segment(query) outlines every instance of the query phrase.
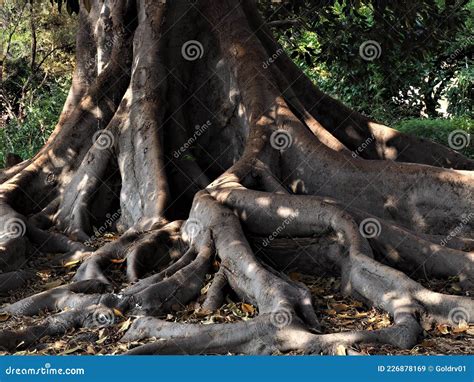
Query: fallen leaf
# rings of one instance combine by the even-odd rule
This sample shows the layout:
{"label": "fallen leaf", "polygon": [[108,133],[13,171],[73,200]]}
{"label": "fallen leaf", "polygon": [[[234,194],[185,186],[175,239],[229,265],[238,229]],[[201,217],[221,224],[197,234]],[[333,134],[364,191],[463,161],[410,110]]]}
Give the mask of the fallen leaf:
{"label": "fallen leaf", "polygon": [[467,322],[466,321],[463,321],[459,322],[458,326],[452,329],[452,333],[456,333],[455,334],[467,332],[469,330],[469,326]]}
{"label": "fallen leaf", "polygon": [[93,346],[92,345],[88,345],[86,351],[89,354],[93,355],[95,354],[95,350]]}
{"label": "fallen leaf", "polygon": [[437,330],[442,334],[447,335],[445,334],[449,334],[449,332],[448,325],[444,324],[441,324],[437,326]]}
{"label": "fallen leaf", "polygon": [[[206,317],[212,313],[212,311],[211,310],[203,309],[198,309],[200,310],[196,310],[194,313],[197,318],[201,318]],[[170,317],[173,318],[173,317],[174,316]]]}
{"label": "fallen leaf", "polygon": [[126,258],[122,258],[124,259],[113,259],[109,260],[113,263],[118,264],[124,263],[126,260]]}
{"label": "fallen leaf", "polygon": [[122,323],[118,331],[119,333],[122,332],[127,331],[130,326],[132,321],[131,318],[128,318],[127,320]]}
{"label": "fallen leaf", "polygon": [[101,344],[107,340],[108,336],[105,336],[96,341],[96,344]]}
{"label": "fallen leaf", "polygon": [[461,292],[462,290],[461,286],[458,284],[456,283],[451,285],[451,289],[452,289],[457,292]]}
{"label": "fallen leaf", "polygon": [[37,273],[38,276],[45,278],[49,277],[52,273],[52,270],[51,269],[47,269],[45,270],[39,270]]}
{"label": "fallen leaf", "polygon": [[80,260],[72,260],[74,261],[70,261],[64,264],[64,267],[72,267],[80,263]]}
{"label": "fallen leaf", "polygon": [[255,313],[255,308],[254,306],[250,304],[242,303],[242,310],[246,313],[252,315]]}
{"label": "fallen leaf", "polygon": [[71,348],[59,354],[60,355],[64,355],[73,353],[79,350],[81,350],[81,347],[79,346],[75,346],[77,347]]}
{"label": "fallen leaf", "polygon": [[8,320],[11,316],[6,313],[1,313],[0,316],[0,322],[4,322]]}
{"label": "fallen leaf", "polygon": [[337,304],[332,304],[332,306],[331,306],[335,311],[339,313],[340,312],[348,310],[351,307],[346,304],[340,303],[335,303]]}
{"label": "fallen leaf", "polygon": [[62,340],[58,341],[56,341],[53,346],[54,349],[58,350],[66,346],[66,342]]}
{"label": "fallen leaf", "polygon": [[124,316],[121,311],[115,308],[114,307],[113,311],[115,315],[120,317],[124,317]]}

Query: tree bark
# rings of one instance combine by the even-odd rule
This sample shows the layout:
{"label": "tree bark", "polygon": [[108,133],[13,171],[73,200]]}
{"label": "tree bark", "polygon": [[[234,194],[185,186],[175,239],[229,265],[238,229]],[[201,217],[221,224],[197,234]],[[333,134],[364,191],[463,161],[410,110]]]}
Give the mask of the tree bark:
{"label": "tree bark", "polygon": [[[448,148],[400,133],[365,117],[319,91],[283,53],[274,62],[268,60],[280,48],[260,18],[253,0],[196,1],[108,0],[94,3],[89,13],[81,6],[77,46],[77,65],[71,90],[55,131],[39,154],[0,173],[0,248],[1,290],[21,288],[31,274],[31,260],[45,252],[57,254],[54,263],[81,262],[72,282],[2,307],[8,314],[33,316],[46,311],[52,313],[37,324],[23,329],[0,331],[0,346],[9,350],[31,346],[43,336],[61,335],[72,328],[113,325],[117,313],[138,315],[121,340],[127,342],[154,336],[160,340],[130,350],[130,354],[225,353],[270,354],[276,352],[335,353],[339,346],[354,347],[361,343],[387,343],[407,349],[418,342],[427,323],[451,323],[456,312],[467,322],[474,322],[474,304],[471,298],[439,294],[429,290],[414,279],[421,274],[427,277],[458,277],[464,290],[472,291],[474,270],[472,206],[473,162]],[[308,288],[277,271],[278,265],[297,257],[298,240],[312,240],[308,254],[323,268],[341,276],[343,292],[390,313],[394,324],[390,328],[372,331],[316,334],[322,330]],[[258,308],[258,316],[248,322],[208,325],[172,323],[158,318],[197,299],[209,273],[214,278],[203,304],[205,309],[218,309],[228,292]],[[90,246],[95,227],[115,228],[121,237],[96,250]],[[110,263],[126,262],[127,287],[118,287],[107,272]],[[275,265],[268,265],[253,249],[262,244]],[[274,243],[287,238],[284,253]],[[304,261],[297,261],[303,272],[310,269]]]}

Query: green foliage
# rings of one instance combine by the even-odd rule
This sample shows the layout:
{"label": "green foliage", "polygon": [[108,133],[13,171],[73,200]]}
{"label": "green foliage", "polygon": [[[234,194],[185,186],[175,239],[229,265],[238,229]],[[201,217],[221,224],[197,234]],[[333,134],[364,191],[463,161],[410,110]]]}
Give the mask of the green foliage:
{"label": "green foliage", "polygon": [[474,110],[473,106],[474,94],[474,90],[473,86],[474,80],[474,71],[473,67],[466,64],[467,67],[460,69],[456,77],[456,85],[447,90],[447,97],[449,101],[448,112],[454,115],[465,115],[474,118]]}
{"label": "green foliage", "polygon": [[463,154],[474,159],[474,146],[472,143],[474,128],[474,120],[465,116],[464,118],[442,119],[412,119],[403,121],[394,126],[394,128],[400,131],[421,137],[426,138],[449,147],[449,134],[457,131],[463,131],[470,135],[470,144],[466,145],[462,150],[458,150]]}
{"label": "green foliage", "polygon": [[[3,52],[6,53],[3,59],[0,105],[2,123],[0,127],[0,167],[5,166],[5,158],[8,153],[14,153],[25,159],[34,155],[47,139],[57,121],[70,85],[73,66],[75,31],[76,21],[52,8],[48,3],[36,2],[31,6],[28,0],[6,0],[2,9],[4,23],[2,33]],[[31,44],[35,37],[36,45]]]}
{"label": "green foliage", "polygon": [[25,111],[26,117],[21,121],[14,119],[8,122],[4,128],[0,129],[0,157],[0,168],[4,166],[5,160],[7,153],[14,153],[25,159],[29,158],[35,155],[44,144],[51,133],[57,121],[67,95],[67,90],[71,84],[69,78],[58,78],[48,83],[48,87],[42,87],[32,103],[26,106]]}
{"label": "green foliage", "polygon": [[[472,13],[474,8],[474,1],[407,1],[343,0],[311,1],[300,0],[261,8],[269,21],[286,19],[293,20],[288,29],[274,28],[280,40],[292,57],[322,89],[369,116],[390,123],[403,119],[424,116],[437,117],[440,104],[445,97],[450,105],[448,112],[455,117],[472,113],[472,96],[469,84],[472,80],[472,55],[474,48]],[[370,56],[362,49],[368,41],[373,41],[374,55]]]}

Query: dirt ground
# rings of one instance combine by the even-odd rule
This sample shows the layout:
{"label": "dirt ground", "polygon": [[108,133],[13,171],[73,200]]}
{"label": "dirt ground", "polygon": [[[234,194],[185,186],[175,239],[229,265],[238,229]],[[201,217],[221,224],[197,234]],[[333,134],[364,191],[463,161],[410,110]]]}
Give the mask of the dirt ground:
{"label": "dirt ground", "polygon": [[[314,277],[297,273],[288,273],[292,279],[305,283],[313,294],[315,309],[320,319],[323,333],[357,330],[367,330],[383,328],[391,325],[391,318],[386,314],[376,309],[367,307],[353,299],[345,297],[339,292],[340,279],[332,277]],[[135,318],[134,316],[121,316],[117,311],[117,319],[114,325],[105,328],[81,329],[69,332],[65,336],[44,338],[33,348],[24,351],[19,347],[15,355],[35,354],[40,355],[121,354],[134,347],[144,343],[155,341],[153,339],[125,344],[118,342]],[[372,355],[376,354],[395,355],[474,354],[474,326],[460,324],[457,328],[443,325],[437,327],[425,328],[424,340],[412,349],[402,350],[390,346],[370,345],[355,349],[363,354]],[[174,322],[210,324],[215,323],[230,323],[235,321],[252,319],[258,312],[254,306],[227,298],[226,304],[218,311],[208,312],[199,309],[199,304],[204,298],[212,278],[209,274],[207,285],[201,290],[202,294],[198,302],[184,306],[177,306],[174,313],[161,318]],[[32,260],[29,266],[36,270],[36,278],[31,280],[28,286],[12,295],[0,297],[0,305],[16,301],[23,297],[66,284],[72,279],[79,264],[72,263],[56,267],[48,265],[49,257]],[[459,295],[464,294],[454,280],[436,280],[426,281],[420,280],[429,288],[436,291]],[[39,321],[43,317],[14,317],[0,313],[0,328],[16,328]],[[124,268],[125,262],[112,263],[108,275],[118,288],[126,284]],[[111,235],[107,235],[98,245],[115,238]],[[339,353],[344,354],[346,349],[341,349]],[[8,354],[0,351],[1,355]]]}

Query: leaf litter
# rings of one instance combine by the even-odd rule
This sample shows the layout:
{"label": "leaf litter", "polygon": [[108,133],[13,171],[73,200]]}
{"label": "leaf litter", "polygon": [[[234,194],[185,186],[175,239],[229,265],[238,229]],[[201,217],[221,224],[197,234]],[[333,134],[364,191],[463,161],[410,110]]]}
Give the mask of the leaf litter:
{"label": "leaf litter", "polygon": [[[322,333],[332,333],[359,330],[375,330],[389,327],[392,323],[390,316],[384,312],[374,308],[367,307],[357,300],[343,296],[340,290],[341,279],[334,277],[318,277],[290,271],[288,275],[291,279],[305,284],[312,293],[314,308],[320,320]],[[116,311],[117,320],[113,325],[103,328],[83,328],[71,331],[59,337],[46,337],[34,346],[27,350],[19,348],[14,354],[19,355],[33,354],[40,355],[77,355],[82,354],[92,355],[123,354],[132,347],[155,341],[153,338],[129,343],[120,343],[119,340],[137,317]],[[457,326],[441,325],[425,328],[425,339],[413,348],[404,350],[387,345],[361,345],[355,349],[363,354],[417,355],[440,354],[474,354],[474,326],[461,321]],[[236,301],[235,296],[227,296],[224,304],[215,311],[206,311],[201,307],[213,278],[212,274],[208,275],[200,296],[197,301],[184,306],[179,305],[174,307],[174,311],[160,318],[170,322],[203,324],[228,323],[250,320],[258,315],[258,308],[246,302]],[[48,266],[50,256],[34,259],[30,267],[36,269],[36,277],[29,282],[27,286],[8,296],[0,297],[0,304],[11,303],[36,293],[69,283],[81,262],[75,261],[56,267]],[[0,328],[5,329],[16,329],[37,323],[49,313],[45,312],[37,317],[17,317],[0,313]],[[462,294],[456,279],[449,280],[417,280],[426,286],[441,293]],[[122,268],[127,265],[120,261],[112,262],[108,271],[117,288],[128,285]],[[92,245],[97,248],[116,238],[111,233],[97,239]],[[346,355],[348,349],[341,347],[335,352],[340,355]],[[8,353],[0,351],[0,355]]]}

